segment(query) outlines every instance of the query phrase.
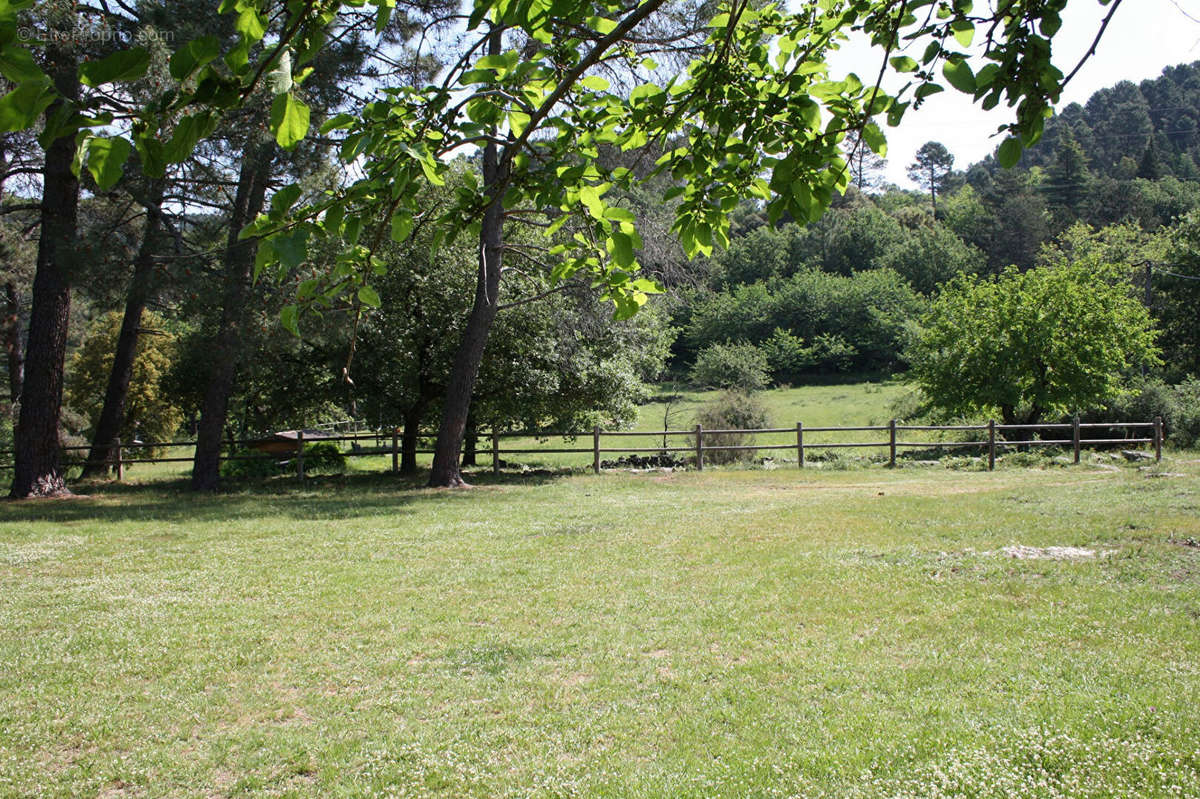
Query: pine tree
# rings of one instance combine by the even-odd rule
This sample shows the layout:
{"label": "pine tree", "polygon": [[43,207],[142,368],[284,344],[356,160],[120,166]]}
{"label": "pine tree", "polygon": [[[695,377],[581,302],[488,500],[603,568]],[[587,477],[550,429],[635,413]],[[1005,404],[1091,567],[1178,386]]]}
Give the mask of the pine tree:
{"label": "pine tree", "polygon": [[1048,205],[1063,226],[1077,219],[1084,213],[1092,180],[1087,158],[1070,128],[1064,128],[1060,136],[1055,159],[1046,172],[1046,181],[1043,190]]}

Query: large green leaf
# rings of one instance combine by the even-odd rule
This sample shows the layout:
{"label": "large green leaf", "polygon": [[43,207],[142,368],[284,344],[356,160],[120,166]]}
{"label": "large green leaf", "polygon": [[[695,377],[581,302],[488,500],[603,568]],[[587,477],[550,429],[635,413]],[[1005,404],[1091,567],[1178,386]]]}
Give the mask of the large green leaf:
{"label": "large green leaf", "polygon": [[31,52],[23,47],[15,46],[6,46],[0,52],[0,74],[15,84],[33,81],[43,81],[48,79],[45,74],[34,61]]}
{"label": "large green leaf", "polygon": [[48,80],[23,83],[0,99],[0,132],[10,132],[27,129],[33,126],[50,105],[54,102],[55,95]]}
{"label": "large green leaf", "polygon": [[292,149],[306,137],[309,128],[311,111],[308,106],[289,93],[277,96],[271,107],[271,128],[279,145],[285,149]]}
{"label": "large green leaf", "polygon": [[171,56],[170,63],[170,74],[177,80],[184,80],[197,69],[215,60],[220,54],[220,43],[216,36],[205,36],[188,42]]}
{"label": "large green leaf", "polygon": [[1016,165],[1020,159],[1022,154],[1022,144],[1018,137],[1010,136],[999,146],[997,153],[997,160],[1003,168],[1010,168]]}
{"label": "large green leaf", "polygon": [[122,177],[124,165],[132,152],[132,145],[126,138],[117,137],[113,138],[91,138],[87,144],[87,169],[100,189],[105,191],[113,187]]}
{"label": "large green leaf", "polygon": [[973,72],[964,59],[947,60],[943,67],[943,74],[953,87],[962,92],[973,94],[976,90],[976,80]]}
{"label": "large green leaf", "polygon": [[82,84],[93,87],[108,83],[136,80],[146,74],[150,61],[150,54],[145,48],[137,47],[127,50],[119,51],[99,61],[85,62],[78,67],[78,74]]}

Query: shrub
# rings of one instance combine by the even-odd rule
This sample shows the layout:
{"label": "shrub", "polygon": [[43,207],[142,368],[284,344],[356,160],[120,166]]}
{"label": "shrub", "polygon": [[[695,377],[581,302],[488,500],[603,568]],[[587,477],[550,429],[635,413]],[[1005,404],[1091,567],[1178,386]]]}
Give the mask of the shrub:
{"label": "shrub", "polygon": [[327,472],[334,473],[344,471],[346,466],[346,458],[335,443],[329,442],[309,444],[305,448],[305,464],[306,472]]}
{"label": "shrub", "polygon": [[[229,454],[245,460],[223,460],[221,464],[221,477],[252,479],[262,479],[287,473],[294,473],[296,468],[294,458],[273,458],[255,450],[242,448],[234,451]],[[305,445],[305,472],[309,474],[319,472],[334,473],[344,471],[346,463],[345,456],[333,442],[321,442]]]}
{"label": "shrub", "polygon": [[1163,417],[1165,437],[1169,444],[1177,448],[1193,448],[1200,444],[1200,379],[1191,378],[1177,385],[1169,385],[1160,380],[1146,380],[1138,382],[1127,392],[1101,409],[1092,410],[1080,416],[1086,421],[1097,422],[1139,422],[1150,421],[1159,416]]}
{"label": "shrub", "polygon": [[[763,428],[769,424],[766,408],[758,397],[747,392],[727,391],[701,408],[696,415],[696,423],[707,429],[722,430],[737,430]],[[745,433],[722,433],[716,434],[704,433],[704,446],[744,446],[754,443],[754,435]],[[755,454],[755,450],[719,450],[711,451],[705,450],[705,463],[724,464],[751,460]]]}
{"label": "shrub", "polygon": [[1167,420],[1168,435],[1173,446],[1184,448],[1194,448],[1200,445],[1200,379],[1193,377],[1171,388],[1171,403]]}
{"label": "shrub", "polygon": [[711,344],[701,350],[691,371],[691,378],[694,383],[704,387],[739,390],[745,392],[756,391],[769,385],[767,355],[754,345],[746,343]]}
{"label": "shrub", "polygon": [[813,348],[806,346],[803,339],[782,328],[776,328],[770,338],[763,342],[762,347],[772,376],[777,383],[795,380],[805,371],[809,369],[818,362]]}
{"label": "shrub", "polygon": [[[222,459],[220,469],[221,476],[227,478],[256,479],[263,479],[283,473],[287,470],[285,461],[267,455],[259,451],[246,448],[238,448],[230,452]],[[238,458],[238,460],[227,460],[228,457]]]}

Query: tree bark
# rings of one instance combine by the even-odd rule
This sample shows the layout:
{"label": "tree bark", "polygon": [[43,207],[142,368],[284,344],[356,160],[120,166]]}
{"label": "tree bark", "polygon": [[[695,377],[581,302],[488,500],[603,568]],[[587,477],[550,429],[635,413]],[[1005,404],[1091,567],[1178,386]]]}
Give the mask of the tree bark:
{"label": "tree bark", "polygon": [[401,444],[401,453],[400,474],[410,476],[416,474],[418,470],[417,459],[417,452],[419,440],[419,425],[424,414],[427,403],[420,401],[411,406],[404,414]]}
{"label": "tree bark", "polygon": [[[68,494],[60,457],[59,425],[63,390],[63,370],[69,324],[71,265],[77,234],[80,179],[71,172],[76,140],[73,134],[52,141],[45,153],[40,219],[40,232],[26,350],[22,399],[15,436],[14,476],[9,496],[18,498]],[[54,66],[56,86],[67,102],[77,101],[79,94],[75,54],[69,44],[49,48],[48,59]],[[45,114],[48,121],[58,112],[64,101],[53,103]]]}
{"label": "tree bark", "polygon": [[219,486],[219,474],[222,434],[226,423],[230,396],[233,391],[250,285],[257,246],[254,240],[238,241],[239,232],[262,211],[271,168],[272,150],[270,145],[255,141],[248,143],[244,152],[230,224],[224,258],[224,286],[221,323],[212,353],[212,365],[202,404],[191,483],[191,489],[199,491],[215,491]]}
{"label": "tree bark", "polygon": [[[494,196],[484,213],[480,232],[479,265],[474,303],[451,370],[429,483],[430,487],[468,487],[461,475],[459,458],[470,409],[471,397],[490,331],[498,310],[502,255],[503,204],[500,196]],[[482,170],[485,187],[498,186],[504,180],[497,146],[490,142],[484,150]]]}
{"label": "tree bark", "polygon": [[478,433],[474,420],[469,420],[466,429],[461,461],[461,467],[473,467],[477,465]]}
{"label": "tree bark", "polygon": [[20,300],[15,284],[10,281],[5,283],[5,314],[3,332],[4,345],[7,361],[10,403],[14,412],[20,399],[22,388],[24,365],[20,328]]}
{"label": "tree bark", "polygon": [[137,348],[142,317],[153,288],[154,266],[162,220],[162,203],[165,186],[162,180],[151,180],[148,186],[145,207],[147,217],[127,296],[122,325],[117,342],[103,406],[98,420],[83,477],[92,477],[107,473],[117,437],[125,420],[125,410]]}

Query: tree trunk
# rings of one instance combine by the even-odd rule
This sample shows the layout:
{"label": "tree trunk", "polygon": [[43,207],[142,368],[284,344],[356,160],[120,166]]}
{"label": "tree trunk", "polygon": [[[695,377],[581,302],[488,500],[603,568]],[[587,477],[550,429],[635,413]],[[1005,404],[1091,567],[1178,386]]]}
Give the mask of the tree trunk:
{"label": "tree trunk", "polygon": [[246,311],[247,300],[257,247],[255,240],[238,241],[239,232],[262,211],[272,158],[271,145],[251,141],[244,150],[236,197],[232,211],[224,259],[224,287],[221,323],[212,353],[212,365],[202,404],[191,483],[192,490],[215,491],[219,486],[219,474],[222,434],[226,423],[229,400],[233,391]]}
{"label": "tree trunk", "polygon": [[477,465],[477,456],[478,432],[474,421],[470,420],[467,425],[461,462],[461,467],[473,467]]}
{"label": "tree trunk", "polygon": [[[68,494],[60,459],[59,424],[63,390],[63,372],[70,312],[70,260],[74,255],[78,221],[79,179],[71,172],[75,151],[74,134],[55,139],[46,150],[44,161],[39,240],[26,351],[22,398],[15,437],[15,465],[10,497],[19,498]],[[55,84],[68,102],[78,100],[79,90],[74,53],[69,45],[49,48],[49,62],[58,66]],[[50,120],[61,109],[62,101],[49,107],[45,117]]]}
{"label": "tree trunk", "polygon": [[401,453],[400,474],[412,476],[418,472],[417,458],[417,452],[419,440],[419,426],[427,404],[423,401],[418,401],[408,409],[404,415],[401,445]]}
{"label": "tree trunk", "polygon": [[162,218],[161,206],[165,187],[162,180],[151,180],[148,187],[145,205],[147,216],[141,244],[134,263],[134,271],[128,291],[123,320],[117,343],[103,406],[98,420],[83,477],[92,477],[107,473],[114,448],[115,441],[125,420],[125,409],[137,349],[140,326],[145,307],[152,291],[155,258]]}
{"label": "tree trunk", "polygon": [[22,388],[24,365],[20,328],[20,301],[15,284],[10,281],[5,283],[5,314],[3,328],[4,345],[7,361],[10,403],[14,412],[20,399]]}
{"label": "tree trunk", "polygon": [[[459,457],[470,409],[471,397],[492,324],[498,311],[502,253],[503,204],[500,196],[494,196],[484,213],[480,233],[479,266],[474,304],[451,370],[429,483],[430,487],[467,487],[460,473]],[[485,187],[498,186],[502,178],[497,145],[489,142],[484,151],[482,168]]]}

